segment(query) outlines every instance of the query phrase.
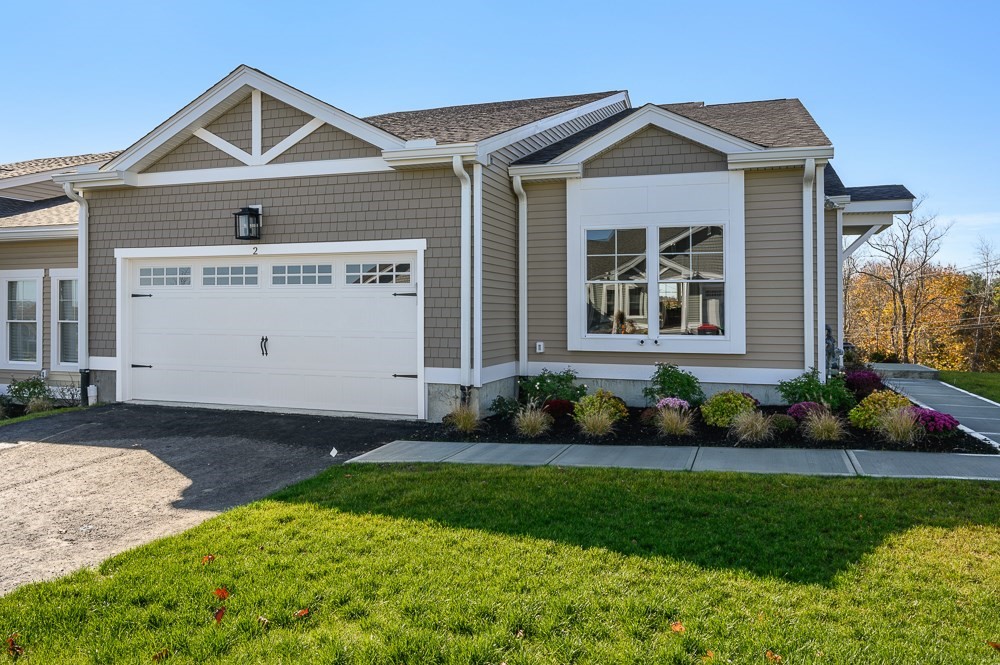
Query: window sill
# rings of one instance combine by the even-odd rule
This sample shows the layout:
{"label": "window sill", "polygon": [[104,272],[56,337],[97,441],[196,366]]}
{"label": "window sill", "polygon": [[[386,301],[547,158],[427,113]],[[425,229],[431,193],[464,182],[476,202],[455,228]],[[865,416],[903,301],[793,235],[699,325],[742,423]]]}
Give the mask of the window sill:
{"label": "window sill", "polygon": [[577,351],[617,352],[666,354],[675,353],[694,353],[705,354],[738,355],[746,353],[746,339],[736,339],[724,336],[699,336],[695,335],[665,336],[657,338],[638,335],[615,335],[613,336],[593,336],[570,338],[567,346],[568,350]]}

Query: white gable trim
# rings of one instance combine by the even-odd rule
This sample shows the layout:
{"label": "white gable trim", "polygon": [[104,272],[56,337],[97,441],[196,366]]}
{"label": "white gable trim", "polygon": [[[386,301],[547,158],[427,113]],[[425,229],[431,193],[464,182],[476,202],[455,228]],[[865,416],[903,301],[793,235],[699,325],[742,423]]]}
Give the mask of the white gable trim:
{"label": "white gable trim", "polygon": [[311,120],[274,146],[258,158],[257,164],[266,164],[273,160],[304,139],[310,134],[326,124],[324,121],[317,118],[312,118]]}
{"label": "white gable trim", "polygon": [[382,149],[399,149],[405,147],[405,141],[358,118],[312,97],[254,69],[242,65],[233,72],[107,164],[101,170],[129,170],[173,137],[183,132],[201,128],[199,122],[209,111],[233,96],[245,87],[260,91],[334,126]]}
{"label": "white gable trim", "polygon": [[211,132],[203,128],[198,128],[193,135],[223,152],[248,165],[253,164],[254,160],[253,156]]}
{"label": "white gable trim", "polygon": [[552,164],[565,164],[583,162],[599,154],[647,126],[652,125],[725,154],[753,152],[766,150],[759,146],[673,113],[651,104],[647,104],[618,123],[594,136],[550,162]]}

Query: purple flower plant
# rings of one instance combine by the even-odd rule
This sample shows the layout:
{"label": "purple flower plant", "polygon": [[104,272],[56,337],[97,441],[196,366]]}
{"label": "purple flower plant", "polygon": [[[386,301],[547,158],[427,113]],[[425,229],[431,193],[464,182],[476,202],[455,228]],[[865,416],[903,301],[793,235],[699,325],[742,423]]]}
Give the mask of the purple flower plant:
{"label": "purple flower plant", "polygon": [[847,372],[844,378],[846,386],[860,399],[870,394],[876,390],[880,390],[885,388],[881,378],[877,373],[871,370],[863,369]]}
{"label": "purple flower plant", "polygon": [[689,402],[680,398],[672,397],[667,397],[657,401],[656,408],[660,410],[667,408],[679,410],[688,410],[690,406]]}
{"label": "purple flower plant", "polygon": [[929,433],[940,433],[954,431],[959,425],[959,421],[952,416],[932,409],[913,406],[909,408],[914,415],[917,422]]}
{"label": "purple flower plant", "polygon": [[822,410],[826,407],[818,403],[809,401],[805,401],[791,405],[787,410],[787,414],[796,420],[799,421],[803,420],[809,413]]}

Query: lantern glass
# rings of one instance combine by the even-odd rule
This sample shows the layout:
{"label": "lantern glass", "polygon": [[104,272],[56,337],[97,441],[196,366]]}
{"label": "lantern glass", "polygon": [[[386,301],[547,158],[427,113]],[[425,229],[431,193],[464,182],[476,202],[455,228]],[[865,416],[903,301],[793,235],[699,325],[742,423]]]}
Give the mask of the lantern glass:
{"label": "lantern glass", "polygon": [[255,240],[260,238],[260,212],[250,207],[246,207],[237,212],[233,213],[235,220],[235,234],[237,239],[246,240]]}

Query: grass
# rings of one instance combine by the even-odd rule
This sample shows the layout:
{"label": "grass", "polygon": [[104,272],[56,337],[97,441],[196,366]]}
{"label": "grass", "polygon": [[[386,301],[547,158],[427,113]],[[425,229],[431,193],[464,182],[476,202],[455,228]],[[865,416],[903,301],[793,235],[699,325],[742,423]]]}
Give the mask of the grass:
{"label": "grass", "polygon": [[27,414],[17,417],[0,420],[0,427],[45,417],[82,410],[86,407],[64,407],[41,412]]}
{"label": "grass", "polygon": [[[664,473],[629,470],[414,465],[337,467],[261,502],[231,511],[179,536],[165,538],[59,580],[24,587],[0,599],[0,640],[16,630],[24,662],[95,663],[151,662],[156,653],[169,653],[169,663],[693,663],[834,663],[1000,663],[988,640],[1000,642],[1000,485],[974,482]],[[212,595],[222,585],[232,594],[224,603]],[[221,604],[228,609],[217,626],[212,617]]]}
{"label": "grass", "polygon": [[945,371],[940,371],[941,380],[962,389],[976,394],[996,402],[1000,402],[1000,373]]}

